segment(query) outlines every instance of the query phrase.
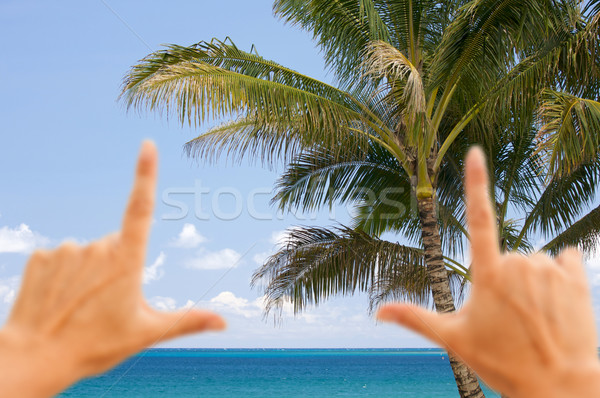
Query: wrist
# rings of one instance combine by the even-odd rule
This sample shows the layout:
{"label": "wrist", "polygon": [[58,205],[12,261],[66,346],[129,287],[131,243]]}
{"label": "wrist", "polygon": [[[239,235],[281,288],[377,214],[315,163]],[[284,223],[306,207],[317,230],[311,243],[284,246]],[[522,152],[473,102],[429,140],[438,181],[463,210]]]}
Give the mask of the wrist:
{"label": "wrist", "polygon": [[13,329],[0,329],[0,389],[6,396],[33,397],[45,397],[57,394],[66,388],[77,379],[74,373],[75,369],[57,347],[44,340]]}
{"label": "wrist", "polygon": [[600,362],[595,360],[588,363],[580,363],[569,366],[565,364],[555,371],[549,372],[545,377],[531,378],[529,382],[521,383],[527,386],[518,390],[520,391],[514,395],[515,398],[520,397],[526,397],[530,398],[534,397],[555,398],[577,397],[581,398],[594,397],[600,397]]}

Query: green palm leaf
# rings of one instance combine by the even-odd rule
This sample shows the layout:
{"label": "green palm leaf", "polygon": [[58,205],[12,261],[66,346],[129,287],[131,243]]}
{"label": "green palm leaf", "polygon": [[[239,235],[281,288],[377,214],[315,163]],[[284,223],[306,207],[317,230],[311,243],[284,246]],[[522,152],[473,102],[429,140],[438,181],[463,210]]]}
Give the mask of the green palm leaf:
{"label": "green palm leaf", "polygon": [[541,128],[538,136],[541,153],[547,156],[547,163],[551,175],[562,176],[568,174],[578,166],[583,163],[596,160],[600,154],[600,102],[598,102],[551,90],[545,90],[540,112],[540,117],[544,124]]}
{"label": "green palm leaf", "polygon": [[311,211],[327,204],[331,205],[336,202],[346,202],[367,201],[387,189],[396,188],[410,194],[410,187],[404,172],[393,157],[379,146],[373,144],[366,150],[359,148],[354,151],[346,151],[342,154],[337,154],[327,148],[317,148],[304,152],[294,159],[276,183],[277,192],[273,200],[283,210],[294,208],[304,211]]}
{"label": "green palm leaf", "polygon": [[[151,54],[134,67],[125,79],[122,97],[128,107],[177,114],[181,122],[198,123],[225,117],[242,117],[244,122],[252,121],[256,132],[275,132],[280,136],[284,134],[294,136],[306,146],[317,145],[332,147],[349,135],[355,135],[355,141],[373,140],[388,148],[406,168],[406,160],[386,124],[377,117],[376,108],[350,94],[264,59],[258,55],[241,51],[234,45],[216,41],[209,43],[203,42],[191,47],[172,46],[166,50]],[[227,137],[233,147],[241,148],[233,131],[235,124],[215,128],[208,142],[212,142],[221,131],[221,138]],[[198,137],[193,144],[198,149],[204,138]],[[243,126],[243,131],[248,132],[248,126]],[[221,139],[220,143],[224,145],[227,140]]]}
{"label": "green palm leaf", "polygon": [[[375,281],[371,287],[369,293],[370,299],[369,312],[374,312],[380,306],[386,303],[393,302],[406,301],[407,297],[403,290],[402,286],[407,283],[406,271],[402,269],[395,269],[384,275]],[[460,305],[465,297],[466,284],[469,280],[460,274],[449,269],[448,274],[450,280],[451,290],[457,304]],[[422,305],[431,305],[429,301],[424,301]]]}
{"label": "green palm leaf", "polygon": [[564,230],[570,225],[576,222],[582,210],[591,204],[598,186],[600,175],[600,161],[581,165],[569,175],[564,177],[555,177],[548,184],[526,216],[522,229],[519,235],[519,241],[525,238],[536,231],[547,237]]}
{"label": "green palm leaf", "polygon": [[564,231],[558,235],[544,246],[542,250],[547,251],[554,256],[564,248],[569,246],[573,247],[577,247],[585,252],[590,253],[596,251],[600,235],[600,206],[598,206],[580,219],[575,222]]}
{"label": "green palm leaf", "polygon": [[[341,294],[352,294],[357,291],[371,292],[373,299],[381,295],[385,279],[388,287],[392,281],[402,277],[402,283],[396,284],[395,298],[401,296],[410,301],[421,303],[430,303],[429,283],[424,264],[424,257],[422,249],[413,248],[371,237],[365,233],[342,226],[332,229],[313,227],[300,228],[289,230],[289,234],[283,248],[267,260],[265,264],[254,273],[252,283],[255,286],[267,280],[264,290],[267,313],[278,308],[286,301],[291,301],[294,305],[294,312],[302,311],[307,305],[316,304],[332,295]],[[464,267],[449,263],[456,270],[466,275]],[[376,284],[381,279],[382,285]]]}
{"label": "green palm leaf", "polygon": [[305,144],[303,135],[291,125],[287,130],[281,130],[277,125],[258,121],[253,117],[241,117],[234,121],[224,123],[208,130],[201,135],[185,143],[184,149],[188,156],[210,163],[214,163],[223,156],[235,162],[240,162],[245,159],[251,162],[261,161],[264,166],[273,167],[280,163],[284,163],[303,150]]}
{"label": "green palm leaf", "polygon": [[375,1],[369,0],[341,0],[337,1],[319,0],[306,1],[296,0],[276,0],[273,7],[275,14],[287,22],[302,28],[313,33],[313,37],[323,49],[326,64],[333,68],[342,81],[346,78],[355,77],[355,72],[362,62],[360,54],[365,50],[367,43],[374,40],[390,41],[390,32],[377,10]]}

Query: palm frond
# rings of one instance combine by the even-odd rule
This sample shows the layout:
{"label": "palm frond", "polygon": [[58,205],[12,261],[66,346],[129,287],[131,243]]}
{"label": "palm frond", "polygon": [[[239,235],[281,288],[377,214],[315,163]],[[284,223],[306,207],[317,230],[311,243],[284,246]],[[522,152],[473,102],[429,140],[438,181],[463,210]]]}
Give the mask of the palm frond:
{"label": "palm frond", "polygon": [[588,1],[584,8],[583,13],[590,16],[595,16],[600,13],[600,1],[598,0],[591,0],[589,1]]}
{"label": "palm frond", "polygon": [[275,125],[258,121],[253,117],[241,117],[236,120],[224,123],[208,130],[199,136],[185,143],[184,150],[188,157],[209,163],[216,163],[218,159],[225,157],[235,163],[240,163],[245,159],[251,162],[261,161],[264,166],[272,168],[279,164],[284,163],[302,151],[306,143],[302,141],[302,134],[298,132],[291,126],[286,130],[282,130]]}
{"label": "palm frond", "polygon": [[555,237],[542,248],[543,251],[546,251],[553,255],[557,255],[564,247],[577,247],[581,250],[588,253],[593,253],[597,249],[600,236],[600,205],[585,215]]}
{"label": "palm frond", "polygon": [[444,33],[444,37],[434,63],[432,74],[432,86],[445,86],[448,91],[460,80],[475,81],[482,78],[480,71],[485,70],[492,71],[505,70],[510,63],[512,51],[540,41],[540,32],[546,32],[553,22],[552,1],[526,0],[474,0],[463,5]]}
{"label": "palm frond", "polygon": [[[528,51],[520,55],[515,65],[508,65],[509,71],[499,70],[491,74],[491,70],[481,67],[472,74],[482,81],[468,84],[461,83],[452,99],[463,103],[463,120],[457,123],[452,133],[448,136],[439,152],[437,167],[441,162],[441,157],[445,155],[449,145],[474,117],[487,122],[486,130],[495,124],[510,123],[513,117],[518,114],[526,117],[534,112],[539,105],[542,90],[548,87],[563,87],[573,93],[595,96],[600,92],[600,76],[598,72],[599,56],[597,39],[600,35],[600,15],[596,15],[582,27],[570,22],[568,16],[561,16],[553,15],[554,26],[539,44],[531,47]],[[562,4],[567,15],[572,11],[566,4]],[[470,88],[476,88],[479,92],[474,92]]]}
{"label": "palm frond", "polygon": [[336,132],[347,132],[348,128],[364,126],[365,117],[344,104],[317,94],[269,80],[265,80],[245,75],[202,63],[187,62],[169,66],[158,71],[152,77],[127,90],[127,100],[130,105],[140,109],[147,108],[152,111],[171,113],[176,111],[181,122],[204,122],[210,117],[217,119],[224,117],[249,114],[266,123],[279,123],[285,128],[292,122],[308,134],[312,133],[316,142],[323,141],[322,131]]}
{"label": "palm frond", "polygon": [[404,54],[388,43],[381,41],[375,41],[368,44],[365,54],[365,59],[362,64],[363,69],[365,74],[372,76],[378,79],[386,79],[393,88],[398,82],[402,82],[403,101],[406,106],[406,113],[411,116],[424,113],[426,106],[426,100],[423,82],[419,71]]}
{"label": "palm frond", "polygon": [[513,251],[521,253],[530,253],[534,250],[532,244],[527,240],[519,238],[521,230],[521,226],[516,220],[510,219],[505,219],[500,227],[499,235],[501,250],[504,251]]}
{"label": "palm frond", "polygon": [[306,148],[316,144],[333,148],[350,133],[355,135],[355,142],[370,140],[378,141],[405,163],[402,154],[385,122],[380,120],[369,98],[361,100],[346,92],[305,76],[252,53],[241,51],[234,45],[216,41],[209,43],[203,42],[191,47],[171,46],[166,50],[151,54],[136,65],[125,79],[122,98],[128,106],[139,110],[146,109],[168,114],[176,113],[181,123],[202,123],[208,120],[217,120],[225,117],[242,118],[254,120],[256,129],[264,133],[268,131],[298,135],[299,140]]}
{"label": "palm frond", "polygon": [[406,192],[410,193],[410,186],[403,170],[395,158],[377,144],[370,144],[366,150],[358,146],[356,150],[348,150],[342,153],[336,153],[327,148],[316,148],[303,152],[294,159],[276,183],[276,194],[273,199],[282,210],[297,209],[304,211],[311,211],[325,205],[331,205],[336,202],[342,203],[363,202],[401,185]]}
{"label": "palm frond", "polygon": [[378,280],[394,280],[397,291],[395,295],[417,303],[427,303],[431,301],[427,275],[424,265],[424,256],[422,250],[374,238],[364,233],[342,226],[334,228],[307,227],[291,229],[283,248],[269,258],[265,264],[254,272],[252,283],[254,287],[266,281],[264,289],[266,308],[266,313],[278,308],[287,300],[293,303],[295,312],[300,312],[307,306],[312,304],[317,305],[331,295],[342,294],[352,294],[357,291],[370,292],[376,296],[381,292],[376,286]]}
{"label": "palm frond", "polygon": [[[382,305],[391,302],[407,301],[401,287],[406,282],[405,273],[401,271],[399,272],[394,271],[385,275],[374,283],[371,287],[369,293],[370,299],[369,312],[373,313]],[[448,273],[451,291],[457,307],[461,305],[465,297],[465,293],[468,280],[462,275],[453,271],[449,270]],[[427,305],[431,307],[431,303],[427,301]]]}
{"label": "palm frond", "polygon": [[249,52],[241,50],[229,39],[223,41],[213,38],[210,42],[202,41],[191,46],[167,45],[165,49],[150,54],[141,60],[138,64],[133,66],[123,81],[123,91],[121,95],[129,107],[133,101],[137,86],[143,86],[145,82],[163,71],[168,71],[170,67],[189,63],[204,64],[258,79],[269,81],[312,93],[316,95],[333,99],[341,103],[351,105],[353,101],[346,93],[332,86],[283,66],[271,60],[266,59],[261,56],[253,49]]}
{"label": "palm frond", "polygon": [[545,90],[540,112],[540,116],[543,123],[538,136],[540,152],[545,155],[549,170],[549,175],[563,176],[569,173],[582,163],[596,160],[600,154],[600,102],[598,102],[551,90]]}
{"label": "palm frond", "polygon": [[361,54],[365,49],[368,42],[376,40],[390,41],[390,33],[387,26],[382,19],[375,5],[376,1],[370,0],[341,0],[337,1],[319,0],[306,1],[292,0],[276,0],[273,5],[274,13],[285,21],[312,33],[314,39],[323,50],[326,63],[342,81],[351,76],[355,76],[354,72],[361,62]]}
{"label": "palm frond", "polygon": [[523,239],[537,231],[546,237],[556,235],[559,231],[563,231],[577,220],[583,209],[591,205],[600,181],[600,162],[597,161],[581,165],[569,175],[564,177],[554,177],[547,185],[526,216],[522,229],[519,235],[519,239]]}

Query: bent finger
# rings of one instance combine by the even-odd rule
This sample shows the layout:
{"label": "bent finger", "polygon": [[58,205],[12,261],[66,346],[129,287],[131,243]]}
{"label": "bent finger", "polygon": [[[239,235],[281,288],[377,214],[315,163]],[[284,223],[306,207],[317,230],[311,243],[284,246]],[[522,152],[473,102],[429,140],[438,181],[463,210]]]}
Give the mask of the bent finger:
{"label": "bent finger", "polygon": [[414,305],[402,304],[390,304],[380,308],[376,315],[377,319],[387,322],[393,322],[405,327],[423,336],[444,348],[448,348],[449,345],[446,333],[448,318],[452,314],[438,314]]}
{"label": "bent finger", "polygon": [[157,312],[159,315],[159,321],[156,326],[157,328],[156,332],[159,333],[159,341],[167,340],[188,334],[210,331],[220,331],[226,329],[226,321],[219,315],[210,311],[196,310],[182,310],[174,312]]}

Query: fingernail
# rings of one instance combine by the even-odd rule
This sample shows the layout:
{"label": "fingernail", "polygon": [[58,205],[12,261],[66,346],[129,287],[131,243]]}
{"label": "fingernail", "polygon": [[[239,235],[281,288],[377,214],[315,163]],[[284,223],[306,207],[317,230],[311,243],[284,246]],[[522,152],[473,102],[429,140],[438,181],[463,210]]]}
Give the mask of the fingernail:
{"label": "fingernail", "polygon": [[226,327],[226,323],[224,319],[218,316],[215,316],[210,318],[206,324],[206,330],[216,331],[220,331],[225,329]]}
{"label": "fingernail", "polygon": [[384,307],[379,310],[376,314],[376,319],[380,321],[387,322],[391,322],[395,320],[395,319],[392,312],[386,308]]}
{"label": "fingernail", "polygon": [[485,154],[480,146],[476,145],[470,148],[468,152],[467,157],[477,161],[486,159],[485,158]]}
{"label": "fingernail", "polygon": [[143,160],[149,160],[153,157],[154,153],[155,144],[150,140],[144,140],[140,151],[140,159]]}

